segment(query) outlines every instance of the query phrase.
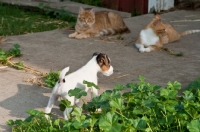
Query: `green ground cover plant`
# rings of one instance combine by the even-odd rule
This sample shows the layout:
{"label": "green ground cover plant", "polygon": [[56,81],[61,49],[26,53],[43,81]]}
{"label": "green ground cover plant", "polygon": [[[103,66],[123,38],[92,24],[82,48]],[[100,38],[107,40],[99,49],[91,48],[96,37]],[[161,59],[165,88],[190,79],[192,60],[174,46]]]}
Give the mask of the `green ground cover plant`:
{"label": "green ground cover plant", "polygon": [[[43,73],[39,71],[32,69],[24,65],[24,63],[20,61],[16,62],[11,62],[12,58],[19,57],[23,56],[22,55],[20,48],[20,46],[19,44],[15,44],[14,43],[13,48],[12,48],[8,50],[4,50],[0,48],[0,65],[10,66],[16,69],[21,70],[31,71],[31,73],[33,73],[39,76],[39,78],[43,78],[39,80],[38,81],[38,85],[46,86],[50,88],[53,88],[59,78],[60,71],[51,71],[48,73]],[[34,81],[36,81],[35,79]]]}
{"label": "green ground cover plant", "polygon": [[[10,120],[6,123],[11,126],[13,132],[20,132],[24,131],[31,132],[35,132],[39,131],[44,132],[143,132],[171,132],[199,132],[200,130],[200,78],[199,78],[193,82],[181,93],[179,93],[181,88],[181,84],[177,81],[173,82],[168,82],[166,87],[162,87],[158,85],[153,85],[145,81],[145,77],[139,76],[139,82],[135,84],[135,82],[124,85],[117,84],[113,90],[107,90],[99,96],[92,99],[92,101],[85,103],[81,108],[73,106],[73,110],[71,114],[70,113],[71,118],[67,121],[60,118],[56,119],[51,118],[48,120],[44,117],[45,113],[40,111],[34,110],[28,110],[27,112],[30,116],[24,120]],[[69,91],[70,96],[74,96],[82,99],[82,96],[86,96],[88,94],[83,91],[77,88]],[[67,100],[61,100],[60,108],[62,111],[66,107],[70,107],[70,102]],[[84,83],[90,86],[95,85],[91,83],[86,81]],[[97,111],[100,107],[101,112]],[[54,114],[51,112],[50,116]],[[182,94],[182,96],[178,95]]]}
{"label": "green ground cover plant", "polygon": [[46,80],[44,80],[47,87],[52,88],[54,87],[59,78],[60,71],[50,71],[50,72],[46,74],[45,79]]}
{"label": "green ground cover plant", "polygon": [[74,25],[76,18],[69,13],[69,12],[64,10],[64,7],[60,10],[55,11],[51,9],[47,10],[44,10],[44,5],[40,3],[40,4],[37,6],[41,8],[23,8],[19,6],[15,6],[7,5],[0,3],[0,36],[18,35],[23,34],[46,31],[52,30],[56,29],[67,28],[71,25]]}
{"label": "green ground cover plant", "polygon": [[22,56],[20,48],[20,45],[18,44],[14,44],[13,48],[10,49],[6,51],[1,49],[0,47],[0,64],[4,65],[8,65],[17,69],[22,70],[24,66],[22,62],[21,61],[14,63],[10,61],[13,57],[18,57]]}

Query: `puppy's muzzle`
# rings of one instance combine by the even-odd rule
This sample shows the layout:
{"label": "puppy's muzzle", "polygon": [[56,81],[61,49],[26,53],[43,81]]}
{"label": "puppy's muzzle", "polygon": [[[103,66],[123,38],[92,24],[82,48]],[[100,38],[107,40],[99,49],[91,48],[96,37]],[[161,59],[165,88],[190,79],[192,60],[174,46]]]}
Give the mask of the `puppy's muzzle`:
{"label": "puppy's muzzle", "polygon": [[103,75],[108,76],[112,75],[113,73],[113,68],[114,67],[110,66],[109,70],[105,71],[102,72]]}

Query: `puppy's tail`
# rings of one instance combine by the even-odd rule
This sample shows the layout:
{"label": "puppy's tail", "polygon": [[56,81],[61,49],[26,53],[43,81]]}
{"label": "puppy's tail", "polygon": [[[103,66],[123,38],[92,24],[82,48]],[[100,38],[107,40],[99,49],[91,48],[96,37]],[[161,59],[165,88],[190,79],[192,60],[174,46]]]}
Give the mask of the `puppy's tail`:
{"label": "puppy's tail", "polygon": [[64,83],[65,81],[65,76],[68,71],[69,71],[69,67],[67,67],[63,69],[60,74],[59,79],[59,83]]}

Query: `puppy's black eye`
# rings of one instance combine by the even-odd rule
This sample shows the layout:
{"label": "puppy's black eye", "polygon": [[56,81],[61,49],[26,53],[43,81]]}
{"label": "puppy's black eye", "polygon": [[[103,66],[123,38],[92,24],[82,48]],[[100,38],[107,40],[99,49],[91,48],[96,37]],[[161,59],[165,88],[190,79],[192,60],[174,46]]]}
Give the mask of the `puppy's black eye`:
{"label": "puppy's black eye", "polygon": [[64,84],[65,83],[65,79],[63,79]]}

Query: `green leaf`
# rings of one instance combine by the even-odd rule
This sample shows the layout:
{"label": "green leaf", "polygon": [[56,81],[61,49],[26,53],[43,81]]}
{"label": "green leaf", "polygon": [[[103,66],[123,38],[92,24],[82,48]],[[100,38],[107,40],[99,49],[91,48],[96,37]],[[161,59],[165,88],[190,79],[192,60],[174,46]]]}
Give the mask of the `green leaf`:
{"label": "green leaf", "polygon": [[31,115],[33,116],[44,115],[44,112],[43,112],[36,110],[27,110],[26,112]]}
{"label": "green leaf", "polygon": [[100,95],[103,100],[109,100],[111,97],[112,91],[111,90],[107,90]]}
{"label": "green leaf", "polygon": [[185,91],[183,92],[184,94],[183,98],[188,101],[191,101],[195,99],[195,97],[194,97],[192,92],[190,91]]}
{"label": "green leaf", "polygon": [[143,76],[139,76],[139,80],[142,82],[145,82],[145,77]]}
{"label": "green leaf", "polygon": [[195,90],[200,89],[200,78],[197,78],[197,79],[189,84],[186,89],[187,90],[192,91],[193,90],[197,91]]}
{"label": "green leaf", "polygon": [[118,84],[114,86],[114,89],[120,91],[125,89],[127,88],[123,85]]}
{"label": "green leaf", "polygon": [[87,95],[87,91],[86,93],[85,90],[78,88],[74,88],[76,89],[71,90],[73,89],[69,90],[68,94],[70,95],[68,96],[76,96],[74,97],[78,99],[81,98],[82,96],[86,96]]}
{"label": "green leaf", "polygon": [[84,79],[83,84],[86,84],[88,88],[89,87],[93,87],[97,89],[99,89],[99,87],[95,84],[93,82],[89,82],[85,80]]}
{"label": "green leaf", "polygon": [[66,99],[67,100],[61,100],[59,105],[59,109],[62,111],[63,111],[67,108],[65,107],[70,108],[73,106],[71,106],[71,102]]}
{"label": "green leaf", "polygon": [[100,129],[104,130],[106,132],[121,132],[121,127],[123,126],[119,123],[118,122],[118,117],[115,113],[109,112],[107,114],[102,116],[99,121],[99,125]]}
{"label": "green leaf", "polygon": [[70,114],[77,116],[81,116],[82,114],[82,108],[76,108],[78,107],[74,108],[73,112]]}
{"label": "green leaf", "polygon": [[82,128],[82,123],[78,122],[80,121],[75,120],[72,124],[76,129],[78,129]]}
{"label": "green leaf", "polygon": [[49,88],[53,88],[58,80],[59,80],[59,77],[60,71],[51,71],[46,75],[45,79],[45,83]]}
{"label": "green leaf", "polygon": [[18,49],[19,47],[20,49],[20,45],[18,44],[14,44],[14,48]]}
{"label": "green leaf", "polygon": [[174,83],[170,82],[167,83],[167,88],[170,88],[172,90],[180,90],[181,88],[181,84],[179,82],[175,81]]}
{"label": "green leaf", "polygon": [[110,102],[110,106],[116,109],[123,110],[125,107],[123,103],[123,101],[120,97],[119,99],[112,99]]}
{"label": "green leaf", "polygon": [[11,126],[15,124],[16,123],[12,120],[9,120],[5,123],[10,126]]}
{"label": "green leaf", "polygon": [[97,119],[93,117],[89,119],[89,121],[91,125],[91,127],[93,127],[97,121]]}
{"label": "green leaf", "polygon": [[193,120],[187,125],[187,129],[191,132],[200,132],[200,119],[195,119],[197,120]]}
{"label": "green leaf", "polygon": [[57,126],[59,126],[60,122],[60,119],[56,119],[53,124]]}
{"label": "green leaf", "polygon": [[146,120],[138,118],[138,119],[133,120],[133,126],[138,130],[145,130],[146,128],[147,123]]}
{"label": "green leaf", "polygon": [[166,98],[167,99],[175,99],[178,93],[176,90],[165,89],[161,89],[160,92],[160,96],[162,96]]}

